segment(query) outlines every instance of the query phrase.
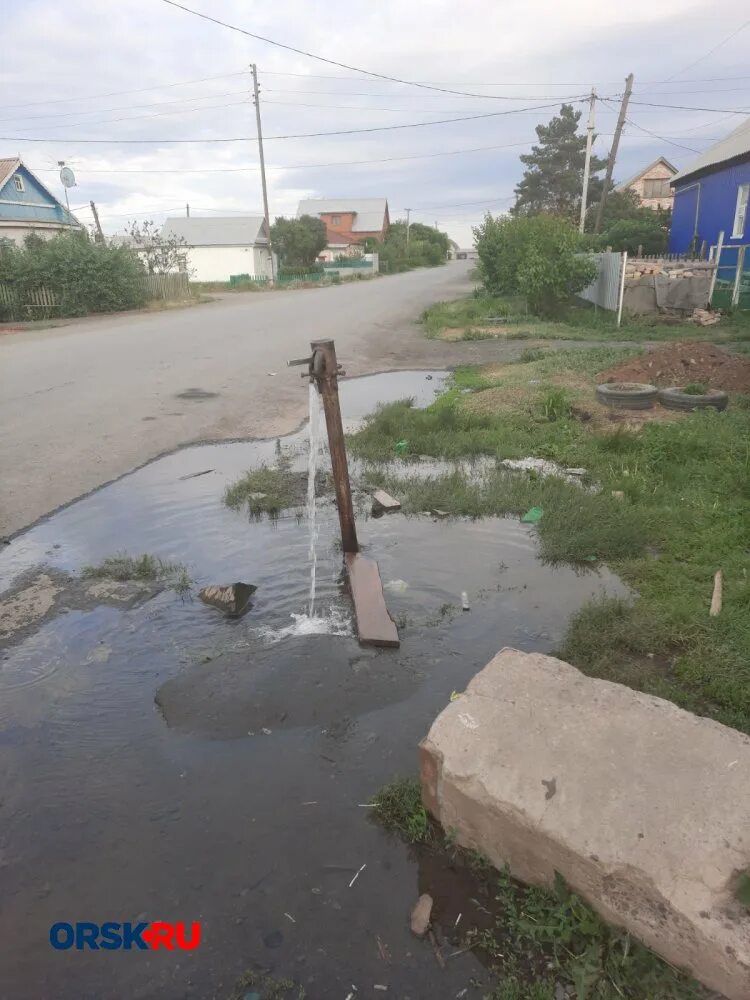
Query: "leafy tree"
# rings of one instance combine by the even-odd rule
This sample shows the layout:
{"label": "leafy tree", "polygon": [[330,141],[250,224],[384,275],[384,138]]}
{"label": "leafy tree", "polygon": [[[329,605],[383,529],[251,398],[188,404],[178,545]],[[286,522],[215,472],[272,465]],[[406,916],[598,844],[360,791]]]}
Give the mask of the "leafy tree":
{"label": "leafy tree", "polygon": [[[519,157],[526,168],[522,179],[515,189],[516,201],[510,213],[514,215],[533,215],[546,212],[570,218],[576,217],[580,207],[585,159],[586,136],[577,133],[582,111],[574,111],[572,105],[563,104],[558,116],[552,118],[548,125],[540,125],[535,128],[540,143],[532,147],[532,152]],[[592,154],[588,198],[594,200],[600,197],[603,181],[594,176],[606,167],[606,161]]]}
{"label": "leafy tree", "polygon": [[126,225],[125,230],[134,248],[138,250],[149,274],[167,274],[184,268],[186,241],[183,237],[168,233],[162,235],[161,228],[152,220],[145,220],[140,223],[133,221]]}
{"label": "leafy tree", "polygon": [[304,215],[297,219],[290,219],[278,216],[270,229],[270,240],[272,249],[278,256],[283,268],[311,268],[327,244],[327,231],[324,221],[316,216]]}
{"label": "leafy tree", "polygon": [[145,303],[144,271],[140,262],[130,249],[110,244],[93,242],[84,232],[61,233],[49,241],[33,235],[27,238],[22,247],[11,247],[0,249],[0,281],[11,287],[13,303],[7,310],[11,319],[26,319],[24,305],[29,294],[41,288],[46,288],[54,294],[58,301],[57,312],[64,316],[77,316],[92,312],[105,312],[140,307]]}
{"label": "leafy tree", "polygon": [[[612,192],[608,197],[603,216],[602,233],[597,236],[591,235],[588,239],[588,244],[592,249],[601,250],[610,245],[615,251],[626,251],[631,254],[636,254],[640,245],[644,254],[658,254],[666,251],[672,212],[668,209],[653,210],[642,205],[636,192],[629,190]],[[592,229],[598,205],[594,204],[587,212],[586,227]]]}
{"label": "leafy tree", "polygon": [[409,237],[408,246],[406,241],[407,227],[404,221],[399,220],[391,224],[386,240],[382,243],[368,242],[366,247],[379,253],[382,270],[387,273],[394,273],[422,266],[436,266],[446,262],[449,244],[447,234],[420,223],[413,223],[409,228]]}
{"label": "leafy tree", "polygon": [[566,219],[550,215],[515,218],[507,217],[494,218],[488,214],[480,225],[473,230],[479,257],[479,267],[486,290],[492,294],[522,294],[532,312],[549,316],[557,314],[568,299],[592,281],[597,273],[592,259],[581,250],[581,239],[575,227]]}

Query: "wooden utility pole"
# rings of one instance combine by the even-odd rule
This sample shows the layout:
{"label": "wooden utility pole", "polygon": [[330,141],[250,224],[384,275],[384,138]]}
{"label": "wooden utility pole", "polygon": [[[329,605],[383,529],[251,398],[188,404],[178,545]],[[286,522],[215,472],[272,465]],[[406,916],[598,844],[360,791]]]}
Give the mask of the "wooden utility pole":
{"label": "wooden utility pole", "polygon": [[273,253],[270,242],[270,220],[264,154],[259,95],[259,89],[256,63],[252,64],[253,88],[253,99],[255,107],[257,136],[259,153],[259,160],[261,172],[262,191],[265,223],[267,231],[271,273],[271,281],[275,279]]}
{"label": "wooden utility pole", "polygon": [[588,197],[588,190],[590,175],[590,168],[593,140],[596,95],[592,88],[590,99],[589,115],[587,129],[587,139],[582,190],[580,218],[579,223],[579,233],[584,234],[585,219]]}
{"label": "wooden utility pole", "polygon": [[92,212],[97,233],[96,242],[104,242],[104,235],[101,227],[97,209],[94,201],[90,200],[90,205]]}
{"label": "wooden utility pole", "polygon": [[189,218],[190,218],[190,208],[189,203],[186,203],[186,217]]}
{"label": "wooden utility pole", "polygon": [[344,435],[338,393],[338,364],[333,340],[312,341],[311,373],[321,394],[326,422],[332,470],[344,553],[355,553],[359,552],[352,500]]}
{"label": "wooden utility pole", "polygon": [[631,72],[626,79],[626,84],[607,165],[602,195],[598,205],[594,229],[594,234],[599,233],[608,194],[609,186],[611,182],[619,145],[620,138],[626,117],[627,109],[632,90],[634,77]]}
{"label": "wooden utility pole", "polygon": [[406,230],[406,243],[407,251],[409,246],[410,232],[410,214],[412,210],[410,207],[405,209],[407,215]]}

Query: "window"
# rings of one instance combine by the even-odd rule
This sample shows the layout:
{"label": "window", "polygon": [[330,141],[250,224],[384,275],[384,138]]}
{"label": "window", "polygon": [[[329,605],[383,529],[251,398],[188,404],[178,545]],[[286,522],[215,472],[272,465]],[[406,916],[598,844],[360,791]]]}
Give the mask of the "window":
{"label": "window", "polygon": [[744,235],[747,216],[748,202],[750,194],[750,184],[746,183],[738,186],[735,216],[732,234],[732,238],[742,238]]}
{"label": "window", "polygon": [[671,194],[670,183],[668,178],[653,178],[644,180],[643,199],[670,198]]}
{"label": "window", "polygon": [[341,223],[341,216],[339,215],[333,215],[332,218],[332,225],[340,225]]}
{"label": "window", "polygon": [[19,192],[25,192],[25,187],[23,178],[17,173],[14,177],[14,181],[15,189]]}

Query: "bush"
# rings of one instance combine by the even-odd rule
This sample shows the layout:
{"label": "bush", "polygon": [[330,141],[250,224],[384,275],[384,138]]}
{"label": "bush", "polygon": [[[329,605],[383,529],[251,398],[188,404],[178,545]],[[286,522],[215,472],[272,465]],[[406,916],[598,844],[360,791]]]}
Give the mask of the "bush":
{"label": "bush", "polygon": [[572,224],[565,219],[549,215],[513,218],[493,217],[488,214],[481,225],[474,228],[480,271],[486,290],[492,295],[523,294],[531,311],[543,315],[556,315],[569,298],[592,281],[596,273],[593,261],[583,252],[580,236]]}
{"label": "bush", "polygon": [[283,266],[279,268],[279,278],[302,278],[314,273],[324,273],[324,268],[322,264],[316,263],[308,266]]}
{"label": "bush", "polygon": [[57,297],[57,314],[64,316],[78,316],[93,312],[107,312],[143,307],[147,297],[143,280],[144,271],[137,257],[127,248],[93,241],[84,233],[63,233],[48,241],[33,235],[27,238],[23,246],[0,249],[0,280],[12,289],[15,301],[8,318],[27,319],[25,306],[29,294],[44,287]]}
{"label": "bush", "polygon": [[621,220],[612,224],[599,238],[599,249],[603,249],[610,245],[614,251],[626,251],[630,254],[637,255],[640,246],[642,254],[660,254],[666,252],[669,228],[663,226],[657,213],[650,210],[644,210],[646,214],[642,219],[634,220]]}

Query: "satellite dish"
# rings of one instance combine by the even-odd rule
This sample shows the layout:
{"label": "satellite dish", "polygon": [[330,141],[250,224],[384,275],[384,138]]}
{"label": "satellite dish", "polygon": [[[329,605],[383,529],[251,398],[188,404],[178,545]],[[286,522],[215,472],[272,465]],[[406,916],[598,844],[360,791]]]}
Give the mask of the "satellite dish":
{"label": "satellite dish", "polygon": [[72,169],[66,166],[63,166],[60,172],[60,180],[65,188],[70,188],[76,185],[75,175]]}

